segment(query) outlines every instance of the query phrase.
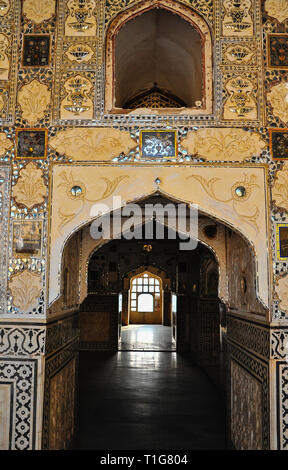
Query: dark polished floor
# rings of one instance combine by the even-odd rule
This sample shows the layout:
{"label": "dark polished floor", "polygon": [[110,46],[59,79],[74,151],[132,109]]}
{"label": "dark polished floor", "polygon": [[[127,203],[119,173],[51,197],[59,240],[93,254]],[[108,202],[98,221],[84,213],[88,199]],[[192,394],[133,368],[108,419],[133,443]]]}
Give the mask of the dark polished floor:
{"label": "dark polished floor", "polygon": [[226,449],[224,405],[218,391],[202,370],[194,365],[190,357],[173,352],[132,352],[122,351],[117,353],[84,351],[80,353],[79,402],[79,419],[78,432],[73,449],[121,450],[181,450]]}

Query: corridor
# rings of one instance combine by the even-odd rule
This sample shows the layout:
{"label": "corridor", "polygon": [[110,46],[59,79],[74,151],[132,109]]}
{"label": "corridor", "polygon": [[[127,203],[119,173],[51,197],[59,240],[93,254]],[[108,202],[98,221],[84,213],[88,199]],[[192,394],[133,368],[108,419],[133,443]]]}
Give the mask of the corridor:
{"label": "corridor", "polygon": [[121,351],[117,353],[109,352],[85,352],[80,352],[79,399],[78,403],[79,421],[78,430],[73,449],[116,450],[182,450],[225,449],[225,414],[223,401],[218,391],[202,370],[193,364],[190,357],[174,352],[161,352]]}

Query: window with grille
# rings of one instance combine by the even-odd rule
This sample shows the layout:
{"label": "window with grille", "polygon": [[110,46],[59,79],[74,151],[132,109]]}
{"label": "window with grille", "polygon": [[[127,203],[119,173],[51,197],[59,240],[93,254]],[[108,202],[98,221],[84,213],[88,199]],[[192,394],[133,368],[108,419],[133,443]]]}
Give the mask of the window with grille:
{"label": "window with grille", "polygon": [[159,308],[160,304],[161,287],[160,280],[151,274],[149,273],[145,273],[133,279],[131,283],[130,298],[130,307],[131,311],[137,312],[153,312]]}

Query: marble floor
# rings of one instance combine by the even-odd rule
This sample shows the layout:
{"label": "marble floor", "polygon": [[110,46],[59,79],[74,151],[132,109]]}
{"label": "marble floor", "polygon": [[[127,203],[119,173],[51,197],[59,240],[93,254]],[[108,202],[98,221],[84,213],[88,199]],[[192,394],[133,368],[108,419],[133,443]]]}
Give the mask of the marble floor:
{"label": "marble floor", "polygon": [[78,409],[79,413],[77,436],[73,446],[74,450],[182,450],[213,450],[226,449],[225,424],[225,409],[222,397],[214,385],[203,371],[193,363],[191,357],[174,352],[146,352],[136,351],[102,352],[82,351],[80,355],[80,367]]}
{"label": "marble floor", "polygon": [[173,351],[176,349],[176,345],[175,341],[172,341],[172,330],[170,326],[154,325],[130,325],[121,328],[121,340],[119,343],[119,350],[125,351]]}

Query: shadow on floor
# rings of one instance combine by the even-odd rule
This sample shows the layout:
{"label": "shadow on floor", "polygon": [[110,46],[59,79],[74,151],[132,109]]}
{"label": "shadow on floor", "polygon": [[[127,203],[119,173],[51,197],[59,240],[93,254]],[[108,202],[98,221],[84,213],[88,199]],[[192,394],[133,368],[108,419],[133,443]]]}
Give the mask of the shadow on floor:
{"label": "shadow on floor", "polygon": [[107,352],[86,352],[80,352],[80,366],[78,412],[78,430],[73,449],[100,450],[183,450],[226,449],[225,422],[225,407],[220,393],[204,372],[192,362],[191,356],[172,352],[128,352],[120,351],[115,353]]}

